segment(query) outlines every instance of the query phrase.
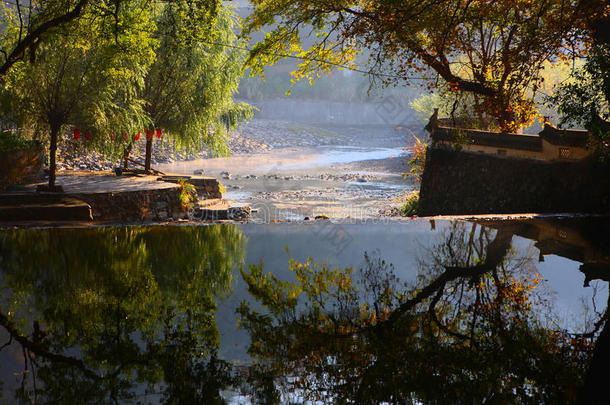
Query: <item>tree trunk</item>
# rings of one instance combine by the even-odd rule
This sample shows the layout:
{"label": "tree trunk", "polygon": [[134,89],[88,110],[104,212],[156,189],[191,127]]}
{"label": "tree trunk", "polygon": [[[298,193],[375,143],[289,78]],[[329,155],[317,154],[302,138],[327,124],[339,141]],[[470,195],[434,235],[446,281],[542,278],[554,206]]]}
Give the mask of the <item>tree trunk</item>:
{"label": "tree trunk", "polygon": [[132,150],[133,144],[129,144],[124,150],[123,155],[123,170],[127,170],[128,169],[129,157],[130,153]]}
{"label": "tree trunk", "polygon": [[51,125],[50,136],[49,163],[49,191],[53,191],[55,187],[56,175],[56,157],[58,136],[60,128],[60,126],[55,125]]}
{"label": "tree trunk", "polygon": [[145,165],[145,170],[148,174],[149,173],[151,169],[152,148],[153,141],[152,136],[147,136],[146,144]]}

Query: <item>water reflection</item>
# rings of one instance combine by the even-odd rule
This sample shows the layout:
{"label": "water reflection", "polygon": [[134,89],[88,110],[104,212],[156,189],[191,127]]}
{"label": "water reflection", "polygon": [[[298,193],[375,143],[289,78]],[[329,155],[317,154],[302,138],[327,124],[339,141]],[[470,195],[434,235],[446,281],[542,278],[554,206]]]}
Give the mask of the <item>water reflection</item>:
{"label": "water reflection", "polygon": [[177,232],[169,228],[102,228],[83,230],[37,230],[0,233],[0,289],[2,293],[0,311],[2,362],[3,398],[35,403],[95,403],[155,400],[170,403],[197,403],[205,399],[219,398],[220,390],[233,382],[228,365],[215,357],[219,337],[215,322],[215,297],[230,290],[233,268],[243,259],[244,239],[237,226],[184,228]]}
{"label": "water reflection", "polygon": [[[291,284],[263,273],[261,266],[252,266],[243,275],[251,293],[264,308],[261,312],[244,300],[239,309],[243,327],[250,333],[252,341],[249,352],[259,363],[255,376],[261,377],[256,390],[267,398],[294,398],[337,403],[588,403],[604,388],[602,364],[607,364],[607,312],[601,313],[591,329],[582,333],[557,329],[545,289],[538,286],[542,281],[536,269],[536,256],[512,247],[516,223],[496,230],[474,224],[454,222],[442,232],[442,237],[420,257],[419,276],[416,282],[401,284],[390,265],[381,258],[367,256],[363,269],[333,268],[309,260],[305,262],[291,261],[290,266],[297,279]],[[269,385],[269,376],[277,376],[273,384]]]}
{"label": "water reflection", "polygon": [[[578,325],[562,326],[539,262],[552,263],[551,254],[579,261],[587,285],[607,290],[607,284],[592,280],[607,279],[610,257],[607,221],[534,221],[436,224],[418,249],[409,248],[410,262],[389,264],[381,253],[365,254],[361,266],[328,266],[313,259],[293,259],[287,264],[292,276],[259,264],[235,272],[245,258],[246,238],[238,226],[180,227],[118,227],[72,230],[9,231],[0,233],[0,374],[2,381],[0,401],[31,403],[282,403],[316,400],[326,403],[498,403],[533,402],[588,403],[601,388],[610,345],[605,304],[591,307]],[[217,309],[218,298],[230,295],[236,283],[244,283],[248,291],[235,311],[241,329],[249,334],[248,359],[221,356],[219,348],[238,342],[221,342],[217,324],[235,316],[224,300]],[[300,252],[314,249],[305,236],[317,230],[303,226],[297,239],[285,233],[278,235],[287,246],[298,239]],[[259,227],[248,242],[248,251],[257,253],[275,229]],[[358,241],[357,229],[369,234],[373,228],[344,228]],[[406,280],[398,270],[406,265],[414,275]],[[403,227],[405,235],[414,230],[408,226]]]}
{"label": "water reflection", "polygon": [[596,279],[602,279],[610,282],[610,236],[608,219],[602,218],[581,219],[571,218],[561,220],[540,218],[526,221],[484,221],[484,225],[499,229],[536,241],[535,246],[539,251],[539,260],[544,262],[544,255],[557,255],[581,263],[579,270],[585,274],[584,286],[588,286],[590,281]]}

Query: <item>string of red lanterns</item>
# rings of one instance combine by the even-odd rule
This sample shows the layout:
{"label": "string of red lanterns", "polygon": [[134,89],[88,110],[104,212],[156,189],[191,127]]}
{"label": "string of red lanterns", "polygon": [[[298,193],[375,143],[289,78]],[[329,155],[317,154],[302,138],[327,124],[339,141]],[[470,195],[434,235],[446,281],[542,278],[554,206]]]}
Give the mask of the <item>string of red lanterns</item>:
{"label": "string of red lanterns", "polygon": [[[163,134],[161,129],[152,129],[150,130],[144,130],[147,140],[152,140],[154,134],[158,138],[162,138]],[[73,128],[73,138],[78,141],[81,137],[81,130],[78,128]],[[91,140],[91,131],[87,131],[84,136],[85,140]],[[139,130],[134,136],[134,140],[137,141],[141,138],[141,133]],[[128,141],[128,136],[125,131],[122,137],[123,141]],[[110,138],[113,142],[117,137],[111,133]]]}

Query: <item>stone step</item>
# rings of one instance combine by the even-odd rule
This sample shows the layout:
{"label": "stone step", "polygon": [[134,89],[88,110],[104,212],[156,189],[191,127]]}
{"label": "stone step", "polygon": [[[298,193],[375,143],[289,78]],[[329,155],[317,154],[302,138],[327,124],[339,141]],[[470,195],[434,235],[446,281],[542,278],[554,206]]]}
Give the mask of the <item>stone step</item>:
{"label": "stone step", "polygon": [[81,200],[71,197],[53,195],[49,196],[33,194],[25,194],[21,195],[4,195],[0,197],[0,222],[42,221],[93,221],[91,208],[88,204]]}
{"label": "stone step", "polygon": [[192,219],[199,220],[248,220],[250,217],[251,209],[247,204],[237,203],[228,200],[212,199],[208,200],[200,201],[194,215]]}
{"label": "stone step", "polygon": [[207,207],[221,203],[222,199],[218,198],[212,198],[210,199],[200,199],[197,204],[199,208],[202,208]]}

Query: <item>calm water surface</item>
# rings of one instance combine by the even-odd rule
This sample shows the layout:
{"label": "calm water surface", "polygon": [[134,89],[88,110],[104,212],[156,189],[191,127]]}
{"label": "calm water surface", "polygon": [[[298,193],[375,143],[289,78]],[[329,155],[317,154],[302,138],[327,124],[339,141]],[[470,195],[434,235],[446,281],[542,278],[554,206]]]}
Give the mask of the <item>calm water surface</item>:
{"label": "calm water surface", "polygon": [[610,263],[609,220],[597,219],[541,219],[508,222],[414,221],[407,223],[332,224],[321,223],[190,226],[115,227],[0,231],[0,403],[169,403],[173,404],[214,403],[590,403],[592,396],[605,390],[604,376],[610,349],[610,326],[606,325]]}

